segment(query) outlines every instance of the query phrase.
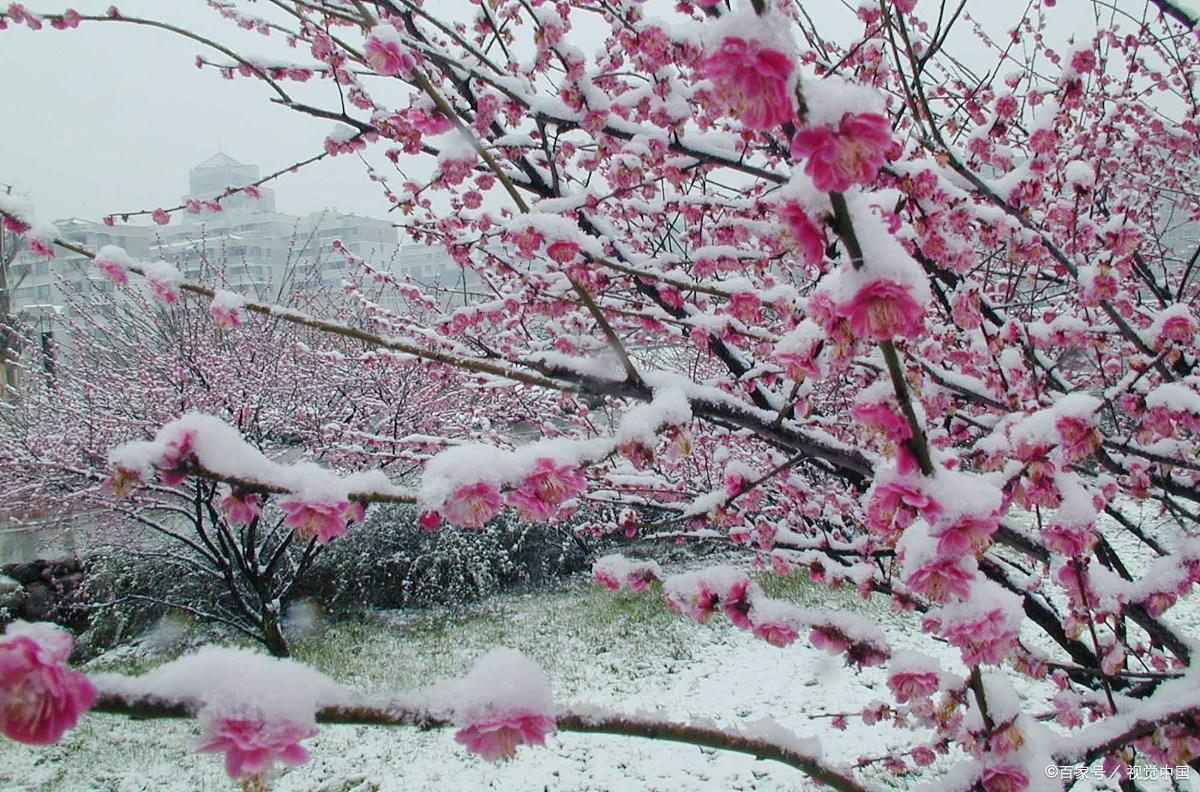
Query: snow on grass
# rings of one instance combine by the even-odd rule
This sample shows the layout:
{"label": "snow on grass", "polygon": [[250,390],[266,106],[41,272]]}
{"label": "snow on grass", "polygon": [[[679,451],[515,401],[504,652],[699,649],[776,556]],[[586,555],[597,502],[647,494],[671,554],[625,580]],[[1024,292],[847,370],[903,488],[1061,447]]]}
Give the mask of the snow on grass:
{"label": "snow on grass", "polygon": [[[501,597],[467,608],[379,613],[365,620],[337,624],[297,648],[296,657],[350,687],[365,690],[402,690],[466,672],[477,657],[500,644],[526,653],[547,671],[559,702],[585,702],[627,711],[664,710],[677,717],[708,717],[731,724],[772,716],[803,736],[819,735],[828,756],[848,756],[881,749],[892,730],[882,727],[832,732],[827,718],[808,718],[834,702],[851,710],[888,695],[878,668],[859,675],[843,669],[837,659],[807,647],[776,649],[724,623],[701,626],[668,614],[659,596],[617,595],[586,582],[557,592]],[[453,730],[425,732],[404,728],[325,726],[308,744],[313,760],[278,777],[277,790],[475,790],[496,789],[609,790],[807,789],[810,783],[796,770],[743,756],[622,737],[562,734],[551,738],[546,749],[523,748],[515,760],[498,766],[476,759],[453,742]],[[0,741],[0,790],[156,790],[235,789],[214,757],[193,753],[199,737],[193,723],[177,721],[138,722],[92,714],[57,746],[37,749]],[[804,604],[829,605],[830,593],[804,582],[766,581],[773,594]],[[861,611],[865,606],[849,592],[842,603]]]}

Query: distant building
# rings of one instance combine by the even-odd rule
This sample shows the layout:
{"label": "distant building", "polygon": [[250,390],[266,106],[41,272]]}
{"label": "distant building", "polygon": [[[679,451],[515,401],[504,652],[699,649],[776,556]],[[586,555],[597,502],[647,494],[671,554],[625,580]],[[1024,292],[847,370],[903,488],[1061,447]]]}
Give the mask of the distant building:
{"label": "distant building", "polygon": [[[461,279],[461,270],[443,249],[422,245],[400,245],[396,228],[388,221],[330,210],[299,216],[276,212],[274,190],[260,187],[260,199],[241,192],[223,197],[220,212],[203,207],[199,214],[175,213],[167,226],[118,224],[113,226],[73,218],[56,223],[63,238],[95,251],[106,245],[118,245],[136,260],[162,259],[176,264],[187,278],[211,283],[216,269],[222,270],[224,281],[217,284],[255,299],[282,301],[289,293],[336,285],[352,275],[347,257],[332,245],[336,239],[343,250],[397,276],[410,276],[421,285],[451,285]],[[56,259],[48,262],[23,251],[12,267],[14,313],[41,316],[65,303],[70,295],[113,294],[113,287],[85,257],[59,249]],[[231,187],[245,186],[260,179],[259,166],[244,164],[221,152],[190,169],[187,200],[211,201]]]}

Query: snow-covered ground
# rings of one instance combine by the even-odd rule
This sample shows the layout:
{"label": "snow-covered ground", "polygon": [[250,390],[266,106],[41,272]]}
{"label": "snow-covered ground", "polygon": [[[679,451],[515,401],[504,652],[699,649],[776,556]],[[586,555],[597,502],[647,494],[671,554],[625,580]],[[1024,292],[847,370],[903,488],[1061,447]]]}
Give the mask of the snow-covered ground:
{"label": "snow-covered ground", "polygon": [[[873,700],[890,701],[881,669],[851,672],[835,658],[801,643],[777,650],[719,618],[704,626],[670,615],[658,596],[613,595],[586,581],[553,592],[503,596],[466,608],[380,613],[367,620],[333,624],[299,645],[297,658],[360,690],[398,691],[426,685],[443,677],[462,675],[486,649],[503,644],[526,653],[545,668],[559,702],[592,703],[626,710],[662,710],[678,718],[738,723],[771,716],[802,736],[818,736],[828,758],[845,760],[862,755],[885,757],[895,745],[912,747],[913,734],[850,717],[844,732],[831,728],[830,712],[856,713]],[[631,738],[568,734],[553,736],[545,749],[522,748],[515,760],[496,766],[470,755],[454,741],[452,731],[326,726],[309,742],[311,762],[280,774],[275,789],[326,792],[524,790],[680,790],[803,790],[816,788],[801,773],[785,766],[739,755]],[[0,790],[154,790],[158,792],[237,789],[224,773],[220,756],[193,752],[199,735],[190,721],[137,722],[111,716],[90,715],[58,745],[39,749],[0,740]],[[773,595],[790,598],[798,604],[846,608],[879,622],[895,647],[916,648],[942,658],[946,668],[954,668],[958,657],[914,630],[912,622],[892,614],[884,602],[863,602],[853,591],[831,591],[795,577],[765,581]],[[91,670],[135,671],[164,659],[129,652],[95,662]],[[936,776],[941,763],[917,775],[894,778],[876,765],[867,777],[885,787],[908,790]]]}
{"label": "snow-covered ground", "polygon": [[[733,723],[772,715],[803,735],[819,735],[831,755],[881,754],[894,731],[886,727],[831,729],[828,718],[811,718],[834,705],[853,712],[872,699],[889,697],[878,669],[859,674],[845,670],[833,656],[800,645],[778,650],[724,623],[698,625],[669,615],[658,597],[618,597],[585,582],[557,592],[500,597],[467,609],[381,614],[368,621],[334,625],[301,646],[297,655],[343,682],[367,690],[406,689],[465,672],[487,648],[500,644],[520,649],[544,665],[559,701],[587,702],[630,710],[663,709],[680,718],[708,717]],[[566,734],[551,738],[546,749],[522,748],[516,760],[496,766],[467,754],[448,731],[327,726],[310,742],[312,760],[279,776],[276,789],[338,791],[411,790],[786,790],[811,788],[804,776],[787,767],[732,754],[630,738]],[[220,757],[193,753],[198,735],[190,722],[136,722],[110,716],[90,715],[56,747],[36,748],[0,741],[0,788],[7,790],[157,790],[161,792],[237,788],[225,775]],[[816,586],[790,585],[787,592],[802,602],[831,596]],[[849,593],[837,599],[858,610],[867,607]],[[115,667],[131,670],[128,658]]]}

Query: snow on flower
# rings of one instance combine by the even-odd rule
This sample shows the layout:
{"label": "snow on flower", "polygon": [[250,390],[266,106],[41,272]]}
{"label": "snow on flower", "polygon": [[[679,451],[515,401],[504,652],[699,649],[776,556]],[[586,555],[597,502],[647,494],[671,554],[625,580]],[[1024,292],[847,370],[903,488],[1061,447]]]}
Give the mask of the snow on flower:
{"label": "snow on flower", "polygon": [[315,726],[286,722],[273,722],[257,718],[222,716],[202,713],[200,719],[203,736],[199,752],[225,752],[225,765],[228,776],[238,780],[261,776],[271,769],[277,761],[294,767],[309,760],[308,752],[299,741],[314,736],[319,732]]}
{"label": "snow on flower", "polygon": [[752,625],[750,615],[755,600],[762,595],[758,587],[747,575],[731,584],[721,599],[722,608],[726,616],[734,626],[740,629],[750,629]]}
{"label": "snow on flower", "polygon": [[58,231],[54,225],[39,224],[34,225],[25,232],[24,240],[29,250],[42,259],[51,259],[55,258],[54,241],[57,237]]}
{"label": "snow on flower", "polygon": [[17,621],[10,624],[0,638],[0,731],[12,740],[35,745],[45,745],[57,742],[67,730],[74,727],[80,715],[92,708],[97,696],[96,688],[85,675],[71,670],[66,666],[74,641],[68,633],[51,624]]}
{"label": "snow on flower", "polygon": [[124,250],[118,247],[109,245],[100,248],[92,262],[108,280],[116,285],[124,285],[129,281],[128,270],[134,263]]}
{"label": "snow on flower", "polygon": [[402,495],[409,493],[390,482],[380,470],[367,471],[340,476],[313,463],[282,464],[271,460],[244,440],[238,430],[215,417],[197,413],[188,413],[160,428],[153,440],[129,442],[111,450],[108,461],[112,467],[142,481],[148,480],[157,468],[176,466],[183,449],[191,455],[186,459],[223,478],[251,481],[294,494],[293,500],[322,501],[349,503],[348,493],[366,492]]}
{"label": "snow on flower", "polygon": [[819,190],[843,192],[856,184],[867,184],[873,181],[886,160],[886,154],[892,143],[891,127],[886,117],[876,113],[846,113],[835,128],[827,125],[805,127],[796,132],[791,144],[792,156],[806,159],[805,172]]}
{"label": "snow on flower", "polygon": [[938,555],[950,557],[958,557],[969,554],[978,556],[990,545],[992,536],[999,527],[999,519],[994,515],[964,514],[947,523],[939,525],[930,534],[938,540]]}
{"label": "snow on flower", "polygon": [[626,558],[619,554],[610,554],[597,559],[593,566],[593,576],[597,583],[611,590],[619,590],[625,586],[638,593],[645,591],[651,582],[662,579],[662,570],[655,561],[638,561]]}
{"label": "snow on flower", "polygon": [[502,499],[499,491],[494,483],[481,481],[461,486],[454,491],[447,500],[442,511],[446,519],[452,523],[465,528],[481,528],[500,510]]}
{"label": "snow on flower", "polygon": [[315,540],[319,545],[324,545],[346,533],[347,527],[347,510],[350,505],[348,501],[309,501],[292,499],[281,501],[280,506],[286,514],[284,525],[295,530],[296,534],[306,540]]}
{"label": "snow on flower", "polygon": [[1059,436],[1063,453],[1068,461],[1078,461],[1092,455],[1101,445],[1102,441],[1100,436],[1093,427],[1090,417],[1066,415],[1062,415],[1055,420],[1055,427]]}
{"label": "snow on flower", "polygon": [[379,23],[371,30],[365,45],[364,54],[370,66],[376,73],[387,76],[410,73],[418,64],[417,56],[403,44],[399,33],[393,25],[386,23]]}
{"label": "snow on flower", "polygon": [[112,491],[117,498],[125,498],[136,488],[144,485],[145,481],[139,471],[123,466],[117,465],[105,483],[105,487]]}
{"label": "snow on flower", "polygon": [[927,699],[940,689],[940,676],[936,663],[931,659],[912,652],[897,652],[893,657],[889,669],[888,685],[899,703],[906,703],[915,699]]}
{"label": "snow on flower", "polygon": [[543,458],[538,460],[530,474],[508,496],[508,502],[516,507],[520,514],[530,520],[540,521],[549,519],[561,503],[582,493],[586,488],[586,480],[580,471],[573,466],[561,464],[550,458]]}
{"label": "snow on flower", "polygon": [[893,478],[885,479],[879,478],[867,496],[867,527],[886,540],[895,538],[919,516],[931,523],[941,515],[942,509],[940,502],[922,489],[917,483]]}
{"label": "snow on flower", "polygon": [[165,485],[174,486],[183,482],[187,474],[187,468],[196,461],[195,456],[192,449],[196,434],[195,429],[188,429],[180,433],[168,441],[166,449],[160,458],[157,465],[160,478]]}
{"label": "snow on flower", "polygon": [[727,106],[747,128],[755,130],[771,129],[795,118],[795,106],[792,92],[794,65],[791,56],[786,52],[764,44],[757,39],[726,35],[718,45],[702,62],[702,74],[714,83],[716,98]]}
{"label": "snow on flower", "polygon": [[236,329],[242,325],[242,309],[246,302],[243,297],[235,293],[223,290],[216,290],[210,305],[210,312],[217,325],[223,328],[231,330]]}
{"label": "snow on flower", "polygon": [[940,630],[942,637],[960,649],[964,663],[970,666],[999,663],[1009,656],[1016,647],[1022,613],[1021,601],[1018,596],[989,581],[976,580],[972,585],[970,595],[965,601],[951,604],[930,612],[925,623],[925,627]]}
{"label": "snow on flower", "polygon": [[478,660],[466,677],[441,684],[437,689],[446,699],[460,728],[455,737],[470,750],[491,761],[511,758],[521,744],[544,745],[546,735],[555,731],[552,698],[549,683],[541,669],[520,653],[506,648],[498,648],[490,651]]}
{"label": "snow on flower", "polygon": [[183,281],[183,276],[175,266],[164,261],[152,261],[142,265],[143,273],[146,277],[155,298],[167,305],[176,305],[180,300],[179,284]]}

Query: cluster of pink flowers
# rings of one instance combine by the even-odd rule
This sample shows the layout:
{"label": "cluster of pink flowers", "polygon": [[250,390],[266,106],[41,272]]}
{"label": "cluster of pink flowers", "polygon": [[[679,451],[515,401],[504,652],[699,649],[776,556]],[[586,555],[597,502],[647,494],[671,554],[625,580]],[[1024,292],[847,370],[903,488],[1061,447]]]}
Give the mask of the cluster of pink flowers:
{"label": "cluster of pink flowers", "polygon": [[798,158],[806,158],[805,172],[819,190],[843,192],[856,184],[867,184],[873,181],[886,161],[887,155],[893,143],[890,124],[884,116],[873,113],[846,113],[836,128],[828,126],[806,127],[798,130],[791,143],[791,153]]}
{"label": "cluster of pink flowers", "polygon": [[920,515],[930,524],[939,517],[942,511],[941,504],[915,484],[899,480],[882,482],[874,488],[867,510],[867,527],[887,544],[894,544],[896,537]]}
{"label": "cluster of pink flowers", "polygon": [[204,725],[203,741],[198,750],[202,752],[224,752],[226,770],[231,778],[240,780],[261,777],[279,761],[293,767],[309,760],[308,750],[300,744],[300,740],[315,736],[318,730],[314,727],[288,722],[275,722],[256,717],[205,717],[202,712],[201,720]]}
{"label": "cluster of pink flowers", "polygon": [[98,693],[86,675],[70,670],[67,665],[73,644],[72,636],[52,625],[13,622],[0,637],[0,731],[11,739],[28,744],[45,745],[57,742],[65,732],[76,725],[79,717],[94,705]]}
{"label": "cluster of pink flowers", "polygon": [[1003,611],[999,609],[993,609],[975,617],[958,620],[946,627],[942,635],[953,645],[960,649],[964,662],[969,665],[994,664],[1001,662],[1015,649],[1018,636],[1016,631]]}
{"label": "cluster of pink flowers", "polygon": [[508,496],[508,501],[526,519],[540,521],[549,519],[563,502],[577,496],[586,490],[586,479],[575,466],[559,463],[547,457],[537,460],[532,470]]}
{"label": "cluster of pink flowers", "polygon": [[702,66],[704,75],[714,83],[716,97],[730,108],[746,128],[756,130],[770,129],[795,119],[795,107],[791,86],[794,64],[788,55],[778,50],[762,46],[759,42],[736,37],[726,37],[718,48],[704,60]]}

